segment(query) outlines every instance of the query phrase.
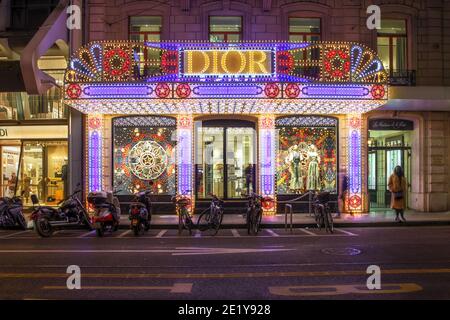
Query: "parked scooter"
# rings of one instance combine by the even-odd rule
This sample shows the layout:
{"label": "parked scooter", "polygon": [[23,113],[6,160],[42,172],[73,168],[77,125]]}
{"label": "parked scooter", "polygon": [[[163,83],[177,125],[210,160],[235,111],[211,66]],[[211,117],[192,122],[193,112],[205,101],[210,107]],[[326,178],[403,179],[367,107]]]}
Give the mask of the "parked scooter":
{"label": "parked scooter", "polygon": [[88,195],[88,201],[93,207],[94,211],[94,215],[92,218],[92,223],[93,227],[96,231],[97,237],[102,237],[106,231],[113,232],[118,230],[120,221],[120,204],[116,195],[117,192],[110,192],[100,191],[98,192],[90,192]]}
{"label": "parked scooter", "polygon": [[77,196],[81,191],[78,185],[78,189],[73,192],[69,197],[61,202],[60,203],[58,208],[47,206],[40,206],[39,201],[36,195],[32,193],[31,198],[32,202],[35,208],[31,216],[36,232],[42,237],[50,237],[54,231],[66,228],[72,228],[81,227],[89,229],[92,229],[88,213]]}
{"label": "parked scooter", "polygon": [[130,206],[129,213],[129,218],[131,222],[130,228],[132,229],[135,236],[139,236],[150,229],[151,215],[151,190],[145,190],[136,194],[134,201]]}
{"label": "parked scooter", "polygon": [[26,220],[23,214],[23,208],[22,201],[20,197],[15,196],[11,198],[7,197],[0,198],[0,227],[9,228],[19,227],[24,230],[27,228]]}

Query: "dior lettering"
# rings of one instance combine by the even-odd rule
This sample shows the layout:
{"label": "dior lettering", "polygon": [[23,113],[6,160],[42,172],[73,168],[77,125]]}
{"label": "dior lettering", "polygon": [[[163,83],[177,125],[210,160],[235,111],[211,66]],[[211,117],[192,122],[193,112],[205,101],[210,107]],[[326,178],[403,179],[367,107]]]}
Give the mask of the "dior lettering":
{"label": "dior lettering", "polygon": [[0,137],[6,137],[8,136],[8,132],[7,129],[0,129]]}
{"label": "dior lettering", "polygon": [[190,75],[223,75],[227,74],[236,75],[242,75],[246,74],[253,75],[262,75],[271,73],[271,52],[262,50],[186,50],[184,53],[184,73]]}

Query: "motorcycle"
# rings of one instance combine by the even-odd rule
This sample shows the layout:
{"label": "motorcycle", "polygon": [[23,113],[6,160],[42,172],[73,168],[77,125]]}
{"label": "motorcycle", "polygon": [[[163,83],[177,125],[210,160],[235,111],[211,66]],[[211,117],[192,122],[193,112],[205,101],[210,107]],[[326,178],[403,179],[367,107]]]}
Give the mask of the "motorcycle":
{"label": "motorcycle", "polygon": [[58,208],[47,206],[40,206],[39,201],[36,195],[32,193],[31,198],[32,202],[35,208],[31,216],[31,220],[33,221],[35,231],[42,237],[50,237],[54,231],[67,228],[83,227],[91,230],[92,228],[88,213],[79,199],[77,195],[81,193],[81,189],[78,188],[66,199],[60,202]]}
{"label": "motorcycle", "polygon": [[7,197],[0,198],[0,226],[8,228],[20,227],[21,229],[26,230],[27,228],[27,224],[25,218],[23,214],[23,206],[22,201],[20,197],[15,196],[11,198]]}
{"label": "motorcycle", "polygon": [[92,205],[94,210],[94,215],[92,218],[92,223],[93,227],[96,231],[97,237],[103,237],[106,231],[113,232],[118,230],[120,221],[120,205],[117,197],[116,196],[116,192],[110,192],[101,191],[97,192],[90,192],[88,195],[88,203]]}
{"label": "motorcycle", "polygon": [[151,191],[142,191],[136,194],[134,201],[130,206],[129,213],[129,218],[131,222],[130,227],[133,231],[134,235],[137,236],[150,229],[151,215],[151,201],[150,197]]}

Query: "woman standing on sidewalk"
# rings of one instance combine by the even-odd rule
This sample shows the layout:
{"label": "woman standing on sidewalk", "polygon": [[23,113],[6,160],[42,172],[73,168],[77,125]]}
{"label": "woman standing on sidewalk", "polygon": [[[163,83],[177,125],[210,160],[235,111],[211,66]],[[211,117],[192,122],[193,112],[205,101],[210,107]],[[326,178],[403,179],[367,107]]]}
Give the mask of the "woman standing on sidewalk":
{"label": "woman standing on sidewalk", "polygon": [[396,166],[393,173],[389,178],[388,187],[391,194],[391,208],[395,210],[396,216],[395,221],[401,222],[401,220],[406,221],[404,217],[404,210],[406,206],[405,195],[407,185],[403,170],[401,166]]}

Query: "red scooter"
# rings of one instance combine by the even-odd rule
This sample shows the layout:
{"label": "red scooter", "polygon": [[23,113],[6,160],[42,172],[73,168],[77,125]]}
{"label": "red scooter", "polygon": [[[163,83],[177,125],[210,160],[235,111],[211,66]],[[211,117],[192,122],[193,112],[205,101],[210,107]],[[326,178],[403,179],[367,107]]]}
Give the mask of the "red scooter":
{"label": "red scooter", "polygon": [[92,205],[94,210],[94,215],[92,218],[92,225],[95,230],[98,237],[102,237],[106,231],[113,232],[118,230],[120,221],[120,206],[119,202],[117,198],[113,192],[107,192],[101,191],[99,192],[92,192],[88,194],[88,203]]}

